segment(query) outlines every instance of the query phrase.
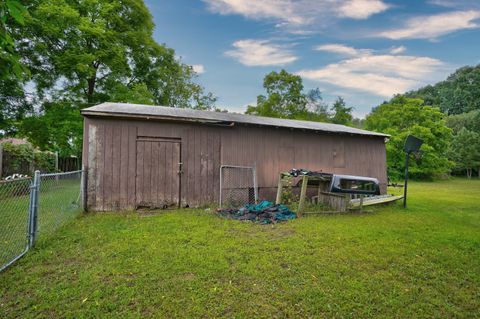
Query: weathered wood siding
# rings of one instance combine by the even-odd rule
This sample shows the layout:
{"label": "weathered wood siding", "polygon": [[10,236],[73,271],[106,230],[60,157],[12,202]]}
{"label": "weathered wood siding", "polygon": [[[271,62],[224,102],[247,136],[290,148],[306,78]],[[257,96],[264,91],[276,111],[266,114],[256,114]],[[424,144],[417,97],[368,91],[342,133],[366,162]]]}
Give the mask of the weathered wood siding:
{"label": "weathered wood siding", "polygon": [[183,173],[180,179],[180,202],[182,206],[194,206],[219,200],[219,165],[240,165],[247,166],[256,165],[260,196],[270,199],[274,199],[278,173],[293,168],[304,168],[334,173],[376,177],[382,182],[382,192],[386,191],[386,157],[384,139],[379,137],[340,134],[240,125],[229,127],[169,122],[112,119],[85,117],[84,164],[88,170],[88,194],[87,201],[88,209],[101,211],[125,209],[134,209],[138,198],[144,195],[138,193],[141,188],[136,187],[137,153],[137,139],[158,138],[177,139],[180,144],[181,160],[183,164]]}

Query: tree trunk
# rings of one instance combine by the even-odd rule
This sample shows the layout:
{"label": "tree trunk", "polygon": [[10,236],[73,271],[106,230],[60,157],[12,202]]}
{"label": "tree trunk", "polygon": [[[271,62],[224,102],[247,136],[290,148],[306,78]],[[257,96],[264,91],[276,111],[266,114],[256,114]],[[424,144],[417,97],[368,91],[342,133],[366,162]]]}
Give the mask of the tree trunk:
{"label": "tree trunk", "polygon": [[470,179],[472,175],[472,169],[471,168],[467,168],[466,171],[468,180],[469,179]]}
{"label": "tree trunk", "polygon": [[88,83],[87,98],[88,103],[93,103],[93,96],[95,89],[96,80],[96,76],[95,75],[93,76],[87,80]]}
{"label": "tree trunk", "polygon": [[91,63],[94,70],[94,72],[91,77],[87,79],[88,86],[87,95],[87,100],[89,104],[93,103],[94,102],[93,99],[95,91],[95,87],[97,78],[97,72],[100,65],[100,61],[96,61]]}

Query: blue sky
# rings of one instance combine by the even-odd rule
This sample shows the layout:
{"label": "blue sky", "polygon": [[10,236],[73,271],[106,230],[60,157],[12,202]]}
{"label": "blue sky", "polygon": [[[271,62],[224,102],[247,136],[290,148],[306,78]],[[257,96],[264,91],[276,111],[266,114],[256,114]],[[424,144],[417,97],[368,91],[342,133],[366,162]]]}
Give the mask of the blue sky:
{"label": "blue sky", "polygon": [[206,89],[219,97],[218,106],[236,112],[243,112],[248,104],[255,103],[257,95],[264,93],[262,82],[264,75],[271,71],[283,69],[301,75],[306,89],[319,87],[326,102],[331,102],[338,96],[344,97],[348,105],[355,107],[355,115],[362,117],[372,108],[396,93],[400,93],[442,80],[460,66],[480,64],[480,0],[444,0],[408,1],[378,0],[156,0],[146,0],[156,23],[155,39],[173,48],[184,63],[193,65],[199,74],[198,80]]}

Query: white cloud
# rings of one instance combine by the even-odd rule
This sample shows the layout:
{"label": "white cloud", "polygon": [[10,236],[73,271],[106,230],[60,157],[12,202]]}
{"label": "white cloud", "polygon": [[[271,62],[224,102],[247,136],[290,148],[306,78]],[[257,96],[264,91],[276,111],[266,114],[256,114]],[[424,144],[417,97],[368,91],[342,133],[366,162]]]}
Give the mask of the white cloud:
{"label": "white cloud", "polygon": [[286,22],[296,24],[303,24],[307,23],[307,19],[301,14],[296,12],[294,2],[289,0],[264,0],[260,1],[256,0],[204,0],[207,4],[210,11],[224,15],[231,14],[237,14],[242,15],[248,18],[258,19],[269,18],[274,18]]}
{"label": "white cloud", "polygon": [[342,2],[338,9],[338,14],[342,17],[346,17],[354,19],[365,19],[375,14],[380,13],[388,9],[390,6],[382,1],[378,0],[350,0]]}
{"label": "white cloud", "polygon": [[358,49],[348,46],[341,44],[323,44],[325,45],[320,45],[315,47],[314,49],[318,51],[324,51],[329,52],[336,53],[349,56],[354,56],[367,55],[371,54],[372,50],[364,49]]}
{"label": "white cloud", "polygon": [[325,24],[333,19],[340,18],[365,19],[373,15],[387,10],[390,6],[381,0],[202,0],[207,4],[207,8],[212,12],[224,15],[229,15],[234,14],[243,16],[247,18],[259,20],[266,19],[276,22],[277,27],[282,27],[291,32],[302,33],[309,32],[312,30],[303,30],[302,27]]}
{"label": "white cloud", "polygon": [[302,70],[297,73],[301,76],[311,80],[332,84],[336,86],[364,92],[384,97],[389,97],[397,93],[402,93],[423,84],[425,80],[430,80],[432,75],[436,73],[443,63],[437,59],[426,57],[407,56],[397,55],[373,55],[373,54],[346,59],[337,63],[331,64],[319,69],[309,70]]}
{"label": "white cloud", "polygon": [[246,39],[234,42],[233,45],[234,49],[224,53],[228,56],[234,58],[246,66],[262,66],[285,65],[293,62],[298,59],[286,46],[275,44],[267,40],[262,40]]}
{"label": "white cloud", "polygon": [[432,5],[435,5],[448,8],[467,9],[480,8],[480,2],[473,0],[431,0],[427,2]]}
{"label": "white cloud", "polygon": [[197,73],[197,74],[201,74],[205,72],[205,67],[201,64],[196,64],[192,65],[192,67],[193,71]]}
{"label": "white cloud", "polygon": [[[366,56],[374,54],[377,51],[370,49],[359,49],[345,45],[341,44],[326,44],[322,45],[314,46],[314,50],[318,51],[322,51],[340,54],[340,55],[354,57]],[[402,53],[406,51],[406,46],[394,46],[387,50],[382,50],[383,52],[387,52],[393,55],[397,55]]]}
{"label": "white cloud", "polygon": [[467,11],[459,11],[427,16],[421,16],[409,19],[404,27],[399,28],[378,33],[378,36],[396,40],[399,39],[434,39],[440,36],[464,29],[472,29],[479,28],[480,24],[476,20],[480,19],[480,11],[472,10]]}
{"label": "white cloud", "polygon": [[397,46],[399,47],[395,47],[391,48],[389,52],[394,55],[402,53],[406,51],[406,47],[404,46]]}

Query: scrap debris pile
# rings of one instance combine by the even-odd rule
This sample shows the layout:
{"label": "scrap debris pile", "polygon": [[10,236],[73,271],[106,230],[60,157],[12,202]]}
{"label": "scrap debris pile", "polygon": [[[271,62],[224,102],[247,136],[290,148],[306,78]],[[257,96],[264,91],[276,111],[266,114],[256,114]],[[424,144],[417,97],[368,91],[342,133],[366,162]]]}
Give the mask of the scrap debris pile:
{"label": "scrap debris pile", "polygon": [[239,209],[218,209],[217,211],[221,216],[234,219],[241,220],[247,220],[257,222],[264,224],[268,224],[275,223],[281,221],[286,221],[292,219],[294,219],[298,216],[283,204],[276,205],[271,202],[267,201],[262,201],[258,204],[248,204],[243,207]]}

